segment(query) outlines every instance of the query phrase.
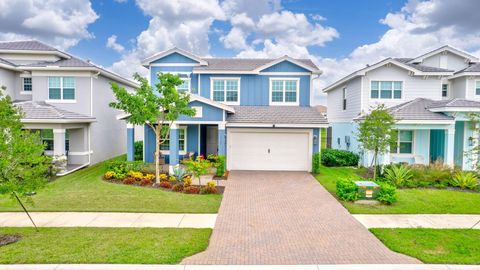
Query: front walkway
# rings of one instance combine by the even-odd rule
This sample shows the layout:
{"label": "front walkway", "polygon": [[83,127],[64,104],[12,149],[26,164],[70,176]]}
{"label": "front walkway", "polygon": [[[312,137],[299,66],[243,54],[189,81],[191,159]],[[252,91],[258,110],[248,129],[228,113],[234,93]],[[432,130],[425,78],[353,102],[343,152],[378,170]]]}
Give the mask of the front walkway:
{"label": "front walkway", "polygon": [[[94,212],[32,212],[30,214],[38,227],[129,227],[176,228],[214,228],[217,214],[169,214],[147,213],[116,213]],[[8,212],[4,213],[0,213],[0,227],[32,227],[33,225],[24,212]]]}
{"label": "front walkway", "polygon": [[233,171],[230,175],[209,246],[206,251],[183,260],[182,264],[216,264],[220,265],[233,264],[245,264],[249,265],[266,264],[278,265],[319,264],[396,264],[421,263],[416,259],[390,251],[373,235],[347,212],[308,172],[263,172]]}
{"label": "front walkway", "polygon": [[367,228],[424,228],[447,229],[480,229],[480,215],[442,214],[367,214],[355,214],[354,217]]}

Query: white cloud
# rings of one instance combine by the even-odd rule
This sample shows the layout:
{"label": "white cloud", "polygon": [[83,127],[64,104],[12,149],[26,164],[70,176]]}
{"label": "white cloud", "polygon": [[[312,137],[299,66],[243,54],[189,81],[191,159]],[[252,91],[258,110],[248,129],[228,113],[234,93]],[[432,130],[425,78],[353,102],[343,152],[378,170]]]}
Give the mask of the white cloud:
{"label": "white cloud", "polygon": [[145,75],[147,70],[140,66],[140,61],[148,56],[163,50],[176,46],[200,55],[205,55],[209,53],[209,42],[208,35],[212,24],[214,20],[225,20],[225,14],[217,0],[195,0],[161,1],[137,0],[137,4],[146,16],[151,17],[148,28],[139,34],[136,40],[136,44],[134,49],[124,53],[121,60],[113,64],[111,68],[118,73],[130,77],[135,71]]}
{"label": "white cloud", "polygon": [[115,35],[111,35],[107,40],[106,47],[114,50],[119,53],[121,53],[126,49],[121,44],[117,43],[117,36]]}
{"label": "white cloud", "polygon": [[88,31],[88,25],[97,20],[98,16],[92,8],[90,2],[86,0],[73,1],[63,0],[57,1],[49,0],[45,1],[39,0],[19,0],[15,1],[5,0],[0,0],[0,40],[14,40],[37,39],[62,49],[66,49],[77,44],[80,40],[85,39],[93,38],[93,34]]}

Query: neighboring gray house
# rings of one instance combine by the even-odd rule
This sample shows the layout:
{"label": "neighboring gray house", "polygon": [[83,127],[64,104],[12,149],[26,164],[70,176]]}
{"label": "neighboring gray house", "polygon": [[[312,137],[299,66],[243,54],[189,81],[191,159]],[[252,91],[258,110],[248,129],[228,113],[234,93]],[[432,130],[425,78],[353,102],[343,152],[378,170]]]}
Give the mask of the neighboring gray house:
{"label": "neighboring gray house", "polygon": [[56,156],[66,156],[68,164],[67,169],[58,174],[63,175],[83,167],[108,159],[126,152],[125,145],[126,136],[125,131],[125,122],[115,120],[119,112],[110,108],[109,103],[115,99],[108,83],[113,81],[129,89],[136,88],[137,84],[118,75],[37,41],[16,41],[14,42],[0,42],[0,87],[6,88],[6,92],[24,112],[23,124],[28,129],[40,130],[42,141],[47,145],[45,154]]}

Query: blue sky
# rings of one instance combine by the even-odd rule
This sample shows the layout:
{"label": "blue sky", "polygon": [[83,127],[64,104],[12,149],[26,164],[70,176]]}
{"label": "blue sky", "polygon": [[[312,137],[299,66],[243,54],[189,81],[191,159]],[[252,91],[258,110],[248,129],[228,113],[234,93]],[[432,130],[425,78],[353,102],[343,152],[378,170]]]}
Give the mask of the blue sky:
{"label": "blue sky", "polygon": [[126,77],[138,72],[145,74],[147,70],[140,65],[141,60],[155,53],[177,46],[201,56],[232,57],[265,57],[274,58],[286,55],[298,58],[310,58],[323,72],[322,77],[314,83],[316,101],[323,104],[326,97],[320,92],[322,88],[351,72],[387,57],[414,57],[447,44],[480,56],[480,15],[480,0],[453,1],[449,0],[370,0],[366,1],[352,0],[321,1],[307,0],[97,0],[93,1],[87,0],[0,0],[0,40],[14,40],[37,39],[105,67]]}

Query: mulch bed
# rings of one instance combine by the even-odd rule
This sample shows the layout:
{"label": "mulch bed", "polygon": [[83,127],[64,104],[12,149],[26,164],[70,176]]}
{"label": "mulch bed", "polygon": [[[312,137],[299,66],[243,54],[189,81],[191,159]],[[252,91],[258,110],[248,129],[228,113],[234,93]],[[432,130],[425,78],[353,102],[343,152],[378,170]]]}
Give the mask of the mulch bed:
{"label": "mulch bed", "polygon": [[[155,183],[152,185],[143,185],[145,186],[140,185],[139,181],[137,181],[133,184],[125,184],[121,181],[123,180],[111,179],[103,179],[102,177],[103,181],[105,181],[111,183],[117,184],[130,186],[134,186],[146,188],[151,188],[158,189],[169,192],[174,192],[173,190],[166,188],[160,187],[156,184]],[[216,186],[217,192],[217,194],[223,194],[225,189],[225,187],[223,186]],[[191,194],[194,195],[204,195],[202,194]],[[191,185],[194,186],[199,186],[197,185]]]}
{"label": "mulch bed", "polygon": [[19,234],[0,234],[0,247],[17,242],[17,241],[21,240],[22,236]]}

